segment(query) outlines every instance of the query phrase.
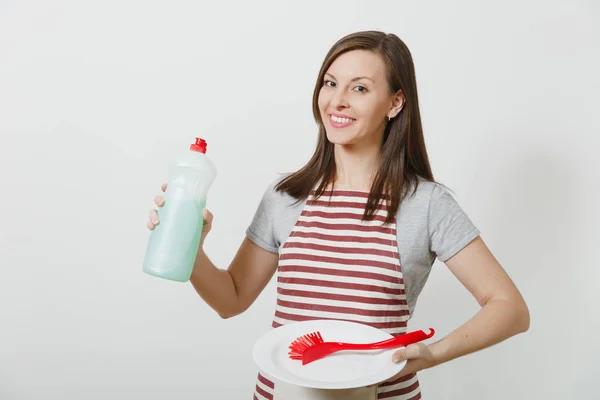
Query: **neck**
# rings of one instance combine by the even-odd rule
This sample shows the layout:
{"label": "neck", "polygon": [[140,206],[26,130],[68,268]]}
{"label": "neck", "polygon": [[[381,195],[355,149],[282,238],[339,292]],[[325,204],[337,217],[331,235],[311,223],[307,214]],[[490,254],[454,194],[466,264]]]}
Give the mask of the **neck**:
{"label": "neck", "polygon": [[344,145],[335,145],[334,152],[336,167],[336,176],[335,187],[353,190],[370,191],[372,183],[378,168],[381,149],[381,143],[373,143],[368,145],[361,144],[360,146]]}

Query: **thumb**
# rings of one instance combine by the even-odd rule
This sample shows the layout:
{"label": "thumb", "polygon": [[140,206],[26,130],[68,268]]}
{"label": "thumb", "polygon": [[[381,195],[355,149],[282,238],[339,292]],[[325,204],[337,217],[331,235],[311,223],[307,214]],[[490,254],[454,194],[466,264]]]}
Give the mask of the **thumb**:
{"label": "thumb", "polygon": [[414,359],[419,357],[420,350],[419,346],[415,344],[411,344],[405,348],[400,349],[393,354],[392,360],[394,363],[398,363],[402,361],[407,360]]}
{"label": "thumb", "polygon": [[403,361],[407,359],[407,348],[403,348],[399,350],[395,351],[392,357],[392,361],[395,363],[398,363]]}

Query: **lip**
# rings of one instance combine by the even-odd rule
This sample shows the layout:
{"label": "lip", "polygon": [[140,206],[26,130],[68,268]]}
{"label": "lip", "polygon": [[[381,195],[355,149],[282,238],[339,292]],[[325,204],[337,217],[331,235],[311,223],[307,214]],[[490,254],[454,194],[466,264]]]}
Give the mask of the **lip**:
{"label": "lip", "polygon": [[[337,128],[344,128],[349,126],[353,124],[353,123],[357,120],[353,118],[342,114],[334,113],[330,113],[329,116],[328,120],[332,127]],[[347,123],[339,123],[333,120],[332,117],[344,118],[348,118],[352,120],[351,121]]]}
{"label": "lip", "polygon": [[329,113],[330,116],[333,116],[341,118],[347,118],[355,120],[355,118],[353,118],[347,115],[335,113]]}

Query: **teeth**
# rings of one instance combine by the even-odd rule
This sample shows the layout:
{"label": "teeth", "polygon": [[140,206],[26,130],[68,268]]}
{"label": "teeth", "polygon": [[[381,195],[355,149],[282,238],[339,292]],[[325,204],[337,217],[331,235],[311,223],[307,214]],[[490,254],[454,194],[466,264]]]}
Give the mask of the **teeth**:
{"label": "teeth", "polygon": [[353,119],[347,118],[342,118],[334,116],[331,116],[331,118],[334,122],[339,123],[349,123],[353,121]]}

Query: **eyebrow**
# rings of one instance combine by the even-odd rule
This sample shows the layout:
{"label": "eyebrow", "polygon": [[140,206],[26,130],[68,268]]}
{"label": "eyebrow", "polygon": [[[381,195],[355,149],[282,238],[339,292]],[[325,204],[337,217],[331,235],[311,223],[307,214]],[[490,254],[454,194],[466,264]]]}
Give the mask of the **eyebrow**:
{"label": "eyebrow", "polygon": [[[351,80],[351,82],[353,82],[362,79],[366,79],[370,80],[374,83],[375,83],[374,80],[366,76],[359,76],[361,77],[356,77]],[[325,75],[328,75],[334,79],[337,80],[337,78],[330,73],[328,72],[326,72]]]}

